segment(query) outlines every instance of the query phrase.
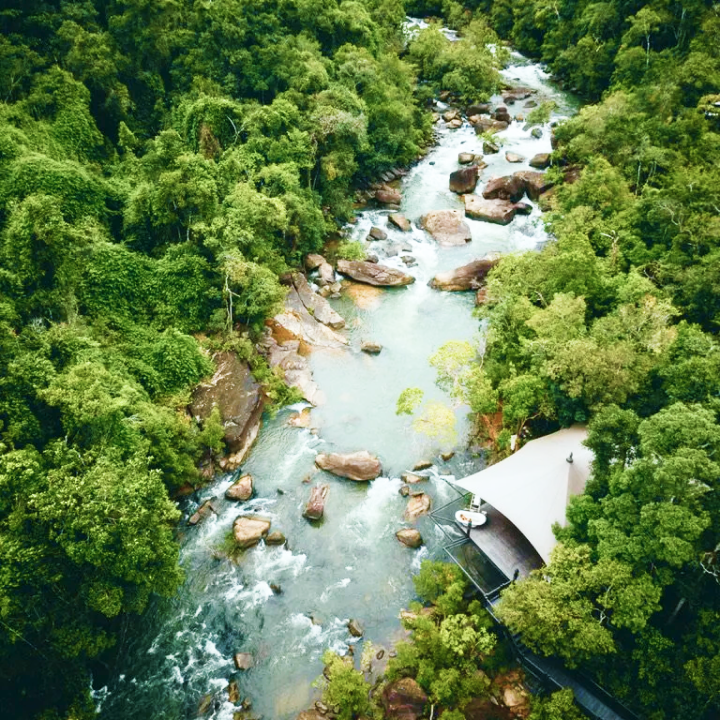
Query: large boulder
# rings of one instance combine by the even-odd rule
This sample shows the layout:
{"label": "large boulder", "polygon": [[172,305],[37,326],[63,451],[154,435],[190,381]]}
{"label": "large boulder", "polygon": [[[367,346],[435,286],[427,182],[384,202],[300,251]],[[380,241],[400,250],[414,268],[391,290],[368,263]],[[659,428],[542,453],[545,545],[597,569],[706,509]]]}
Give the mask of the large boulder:
{"label": "large boulder", "polygon": [[305,261],[305,266],[308,271],[312,271],[320,267],[324,263],[326,262],[325,258],[321,255],[311,253],[306,256]]}
{"label": "large boulder", "polygon": [[490,112],[490,105],[486,103],[481,103],[477,104],[473,104],[466,107],[466,116],[469,117],[486,114]]}
{"label": "large boulder", "polygon": [[305,307],[317,321],[335,330],[342,329],[345,325],[345,321],[329,304],[327,300],[313,291],[309,285],[305,276],[300,273],[295,273],[292,277],[293,284],[301,301]]}
{"label": "large boulder", "polygon": [[537,201],[541,195],[552,188],[554,184],[545,173],[527,170],[515,173],[513,177],[524,183],[525,189],[530,199]]}
{"label": "large boulder", "polygon": [[335,281],[335,272],[331,264],[324,260],[318,267],[319,276],[318,277],[318,285],[323,286],[332,285]]}
{"label": "large boulder", "polygon": [[284,311],[273,318],[268,324],[273,329],[273,333],[281,342],[287,340],[299,340],[313,346],[332,348],[341,347],[348,344],[348,340],[331,328],[317,321],[305,306],[293,284],[289,289]]}
{"label": "large boulder", "polygon": [[376,478],[382,473],[382,467],[378,458],[365,451],[358,451],[353,453],[343,454],[338,453],[320,454],[316,456],[315,462],[318,467],[335,475],[357,481],[368,481]]}
{"label": "large boulder", "polygon": [[357,261],[339,260],[337,264],[338,271],[350,277],[358,282],[364,283],[376,286],[392,287],[409,285],[415,282],[415,278],[402,272],[402,271],[379,264],[362,261]]}
{"label": "large boulder", "polygon": [[375,192],[375,199],[382,204],[391,204],[398,205],[402,202],[402,197],[399,191],[389,187],[383,187]]}
{"label": "large boulder", "polygon": [[258,516],[241,516],[235,519],[233,526],[233,534],[235,542],[239,548],[245,549],[255,545],[268,534],[271,524],[269,519]]}
{"label": "large boulder", "polygon": [[410,232],[412,228],[410,222],[403,214],[399,213],[393,213],[388,216],[388,221],[403,232]]}
{"label": "large boulder", "polygon": [[404,528],[396,532],[396,537],[400,542],[406,546],[414,549],[420,547],[423,543],[423,539],[419,531],[413,528]]}
{"label": "large boulder", "polygon": [[505,200],[495,199],[491,200],[487,200],[476,195],[465,195],[464,198],[466,215],[474,219],[493,223],[503,225],[509,224],[514,218],[518,211],[518,204]]}
{"label": "large boulder", "polygon": [[230,500],[242,501],[243,502],[248,500],[252,497],[254,490],[254,483],[253,476],[249,474],[245,474],[236,480],[225,492],[225,497]]}
{"label": "large boulder", "polygon": [[429,698],[416,681],[411,678],[403,678],[390,683],[386,686],[382,696],[382,703],[385,711],[385,715],[388,720],[418,720],[423,714]]}
{"label": "large boulder", "polygon": [[232,351],[224,351],[215,355],[216,371],[212,378],[207,382],[197,386],[193,392],[189,410],[192,416],[201,422],[207,421],[215,407],[219,410],[224,429],[224,439],[231,454],[233,467],[239,465],[246,456],[257,436],[261,423],[264,404],[264,398],[261,386],[253,377],[248,365]]}
{"label": "large boulder", "polygon": [[510,115],[506,106],[501,106],[497,107],[494,113],[494,117],[496,121],[504,122],[509,124],[512,120]]}
{"label": "large boulder", "polygon": [[526,183],[521,171],[513,175],[493,178],[488,181],[483,190],[483,197],[487,199],[497,199],[506,200],[515,203],[522,199],[525,192]]}
{"label": "large boulder", "polygon": [[308,519],[316,521],[321,519],[323,515],[325,502],[330,488],[328,484],[314,486],[311,490],[311,494],[302,515]]}
{"label": "large boulder", "polygon": [[314,382],[307,357],[300,354],[300,339],[286,340],[280,344],[271,337],[264,340],[261,349],[266,357],[271,368],[278,368],[282,371],[286,384],[299,390],[307,401],[314,405],[322,404],[325,398],[318,385]]}
{"label": "large boulder", "polygon": [[404,515],[404,519],[407,521],[414,521],[419,517],[428,513],[431,508],[431,499],[426,493],[419,493],[419,494],[412,496],[408,501]]}
{"label": "large boulder", "polygon": [[437,274],[428,284],[434,289],[453,292],[471,290],[476,290],[482,286],[487,274],[497,263],[496,259],[487,258],[475,260],[468,264],[447,272]]}
{"label": "large boulder", "polygon": [[472,240],[470,228],[464,220],[462,212],[458,210],[436,210],[423,215],[420,220],[421,227],[443,246],[452,246],[463,245]]}
{"label": "large boulder", "polygon": [[551,153],[538,153],[531,159],[529,163],[530,167],[535,168],[540,170],[545,169],[549,167],[551,163]]}
{"label": "large boulder", "polygon": [[477,184],[479,173],[479,168],[475,165],[462,168],[451,173],[449,180],[449,189],[458,194],[465,194],[473,191]]}

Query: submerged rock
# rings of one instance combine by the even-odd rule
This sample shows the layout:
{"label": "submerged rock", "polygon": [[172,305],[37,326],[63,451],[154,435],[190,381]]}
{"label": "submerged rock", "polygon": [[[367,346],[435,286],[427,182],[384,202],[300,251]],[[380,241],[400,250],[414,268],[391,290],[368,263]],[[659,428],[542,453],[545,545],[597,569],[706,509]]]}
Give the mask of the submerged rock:
{"label": "submerged rock", "polygon": [[413,528],[405,528],[396,532],[396,538],[403,544],[411,548],[419,548],[423,543],[423,539],[419,531]]}
{"label": "submerged rock", "polygon": [[335,475],[357,481],[368,481],[376,478],[382,473],[382,467],[378,458],[365,451],[360,451],[352,453],[344,454],[334,453],[317,455],[315,462],[318,467]]}
{"label": "submerged rock", "polygon": [[382,351],[383,347],[382,345],[376,342],[370,341],[363,341],[360,348],[362,352],[373,355],[377,355]]}
{"label": "submerged rock", "polygon": [[500,147],[497,143],[489,141],[485,141],[483,144],[483,153],[487,155],[488,154],[496,154],[500,152]]}
{"label": "submerged rock", "polygon": [[218,514],[214,504],[215,498],[211,498],[203,502],[195,512],[188,520],[188,525],[196,525],[202,522],[212,514]]}
{"label": "submerged rock", "polygon": [[458,210],[436,210],[423,215],[420,220],[421,226],[436,240],[443,246],[452,246],[463,245],[472,240],[472,235],[469,227],[463,218],[462,212]]}
{"label": "submerged rock", "polygon": [[379,264],[370,263],[362,261],[354,261],[340,260],[338,263],[338,271],[350,277],[356,281],[376,286],[389,287],[403,286],[411,284],[415,282],[415,278],[402,272],[402,271]]}
{"label": "submerged rock", "polygon": [[329,492],[330,486],[326,484],[314,486],[311,490],[311,494],[303,512],[303,516],[314,521],[320,520],[323,516],[326,499]]}
{"label": "submerged rock", "polygon": [[243,501],[243,502],[248,500],[252,497],[254,490],[254,481],[253,476],[249,474],[245,474],[236,480],[225,492],[225,497],[230,500]]}
{"label": "submerged rock", "polygon": [[268,534],[271,524],[269,519],[257,516],[241,516],[235,519],[233,526],[233,534],[236,544],[243,549],[251,547],[255,545]]}
{"label": "submerged rock", "polygon": [[436,275],[428,284],[434,289],[453,292],[457,291],[476,290],[482,286],[488,273],[497,263],[498,259],[478,259],[468,264],[450,271]]}
{"label": "submerged rock", "polygon": [[284,545],[286,542],[286,536],[282,532],[278,531],[274,531],[265,537],[265,544],[271,546],[275,546]]}

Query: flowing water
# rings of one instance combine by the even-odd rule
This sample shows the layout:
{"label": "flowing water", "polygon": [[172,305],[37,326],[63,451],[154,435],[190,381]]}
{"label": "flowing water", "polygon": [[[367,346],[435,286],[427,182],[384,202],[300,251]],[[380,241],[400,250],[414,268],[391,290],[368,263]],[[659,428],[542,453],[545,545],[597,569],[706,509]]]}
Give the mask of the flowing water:
{"label": "flowing water", "polygon": [[[441,248],[420,230],[405,234],[387,227],[385,210],[359,212],[357,224],[347,229],[355,239],[364,239],[373,224],[388,230],[389,240],[371,244],[383,263],[406,269],[399,257],[383,257],[396,242],[418,261],[409,271],[417,281],[407,288],[387,290],[365,289],[344,294],[333,306],[347,319],[349,350],[314,351],[310,359],[315,379],[327,396],[327,403],[311,411],[313,430],[287,426],[288,415],[304,406],[287,408],[266,422],[242,472],[255,476],[257,497],[240,505],[221,499],[237,475],[221,475],[183,508],[187,517],[204,499],[217,496],[221,513],[192,529],[182,524],[182,561],[187,580],[174,599],[154,602],[141,620],[127,631],[108,685],[95,693],[103,720],[181,720],[197,717],[199,702],[209,693],[216,693],[205,717],[230,720],[235,709],[224,690],[230,679],[238,679],[241,697],[251,699],[254,711],[268,720],[290,720],[314,698],[311,682],[322,672],[321,656],[327,647],[341,653],[367,640],[385,647],[403,634],[397,615],[413,598],[412,576],[422,559],[437,553],[442,541],[429,519],[421,518],[418,525],[427,543],[420,551],[403,547],[393,535],[403,526],[404,499],[399,495],[401,473],[426,457],[436,462],[422,486],[437,507],[456,496],[444,477],[463,476],[478,469],[480,460],[460,452],[449,462],[440,461],[436,443],[412,431],[409,417],[395,415],[396,399],[405,387],[421,387],[427,400],[449,400],[437,387],[427,358],[448,340],[478,340],[478,322],[471,313],[475,294],[434,292],[426,285],[433,275],[491,253],[505,253],[536,248],[546,239],[536,207],[530,216],[519,216],[506,227],[468,220],[474,239],[464,247]],[[467,123],[457,131],[438,126],[438,144],[404,179],[402,212],[415,223],[427,210],[463,207],[460,199],[448,190],[448,175],[457,168],[458,152],[482,153],[482,142]],[[301,480],[313,472],[317,452],[367,449],[382,458],[383,476],[368,484],[313,474],[331,485],[323,523],[313,526],[300,516],[310,488]],[[254,547],[236,564],[224,559],[220,551],[238,514],[266,515],[288,538],[288,547]],[[530,159],[535,153],[551,151],[549,127],[538,140],[518,121],[497,136],[504,142],[501,153],[484,157],[489,164],[480,180],[525,169],[528,164],[507,164],[504,154],[508,149]],[[515,53],[504,75],[509,82],[538,89],[536,100],[553,99],[558,104],[553,119],[574,113],[575,103],[548,83],[547,74]],[[253,652],[255,668],[238,674],[231,658],[238,651]],[[383,344],[382,354],[373,357],[359,352],[359,343],[366,338]],[[350,637],[346,625],[349,618],[358,618],[366,632],[362,641]],[[456,408],[460,447],[467,429],[466,408]],[[521,101],[510,109],[512,113],[526,112]],[[280,584],[283,593],[275,595],[269,583]]]}

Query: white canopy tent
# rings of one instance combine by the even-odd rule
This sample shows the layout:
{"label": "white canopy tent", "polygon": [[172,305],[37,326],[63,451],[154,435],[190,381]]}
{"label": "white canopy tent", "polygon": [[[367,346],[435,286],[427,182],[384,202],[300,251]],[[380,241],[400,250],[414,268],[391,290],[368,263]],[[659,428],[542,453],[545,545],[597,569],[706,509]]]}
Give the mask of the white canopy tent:
{"label": "white canopy tent", "polygon": [[553,523],[566,524],[566,510],[570,496],[582,493],[589,476],[593,453],[581,443],[588,435],[585,427],[577,425],[529,442],[505,460],[454,483],[460,487],[480,497],[509,519],[528,540],[547,564],[556,541],[552,529]]}

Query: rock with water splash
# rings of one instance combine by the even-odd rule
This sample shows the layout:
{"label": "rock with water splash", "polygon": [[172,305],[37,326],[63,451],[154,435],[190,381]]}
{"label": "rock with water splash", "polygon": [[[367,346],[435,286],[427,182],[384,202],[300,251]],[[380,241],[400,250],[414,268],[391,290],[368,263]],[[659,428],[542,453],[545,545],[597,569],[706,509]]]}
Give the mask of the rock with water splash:
{"label": "rock with water splash", "polygon": [[327,497],[329,493],[330,486],[325,484],[315,486],[311,490],[310,497],[303,512],[303,516],[310,520],[316,521],[322,519],[324,512],[324,508]]}
{"label": "rock with water splash", "polygon": [[236,653],[233,657],[234,662],[237,669],[243,671],[251,669],[254,665],[254,659],[251,653],[241,652],[243,653]]}
{"label": "rock with water splash", "polygon": [[274,531],[265,537],[265,544],[269,546],[276,546],[283,545],[287,542],[286,537],[282,532],[278,531]]}
{"label": "rock with water splash", "polygon": [[387,233],[379,227],[373,226],[369,231],[367,239],[373,241],[381,241],[387,239]]}
{"label": "rock with water splash", "polygon": [[235,519],[233,526],[233,535],[236,543],[239,548],[243,549],[251,547],[255,545],[268,534],[271,524],[271,520],[258,516],[241,516]]}
{"label": "rock with water splash", "polygon": [[421,227],[443,246],[454,246],[463,245],[472,240],[472,235],[469,227],[463,218],[462,212],[458,210],[436,210],[423,215],[420,220]]}
{"label": "rock with water splash", "polygon": [[254,481],[253,476],[249,474],[246,474],[237,479],[225,492],[225,497],[230,500],[242,501],[243,502],[248,500],[252,497],[254,490]]}
{"label": "rock with water splash", "polygon": [[364,631],[360,623],[355,619],[351,619],[347,625],[348,630],[353,637],[363,637]]}
{"label": "rock with water splash", "polygon": [[402,272],[402,271],[379,264],[364,262],[366,261],[355,261],[339,260],[337,264],[338,271],[359,282],[375,286],[389,287],[404,286],[411,284],[415,282],[415,278]]}
{"label": "rock with water splash", "polygon": [[498,260],[490,258],[474,260],[468,264],[447,272],[437,274],[428,285],[434,289],[453,292],[472,290],[476,290],[482,286],[489,271],[497,264]]}
{"label": "rock with water splash", "polygon": [[388,222],[395,226],[397,228],[404,232],[410,232],[412,228],[410,221],[401,213],[393,213],[388,216]]}
{"label": "rock with water splash", "polygon": [[317,455],[315,462],[318,467],[335,475],[357,481],[368,481],[377,478],[382,472],[382,467],[379,459],[365,450],[352,453],[344,454],[334,453]]}
{"label": "rock with water splash", "polygon": [[489,180],[485,186],[482,193],[483,197],[488,200],[495,199],[505,200],[514,203],[522,199],[525,192],[526,183],[520,172],[513,175],[501,177],[496,177]]}
{"label": "rock with water splash", "polygon": [[212,514],[217,514],[217,511],[213,504],[216,498],[213,498],[206,500],[188,520],[188,524],[192,525],[196,525],[204,521]]}
{"label": "rock with water splash", "polygon": [[396,538],[404,545],[413,549],[420,547],[423,543],[423,539],[419,531],[413,528],[404,528],[396,532]]}
{"label": "rock with water splash", "polygon": [[449,187],[450,191],[459,194],[463,194],[473,192],[477,184],[479,175],[479,169],[477,165],[471,165],[455,171],[450,174],[449,183]]}
{"label": "rock with water splash", "polygon": [[431,510],[431,499],[426,493],[419,493],[410,497],[407,504],[404,515],[404,519],[407,521],[413,521],[426,514]]}

